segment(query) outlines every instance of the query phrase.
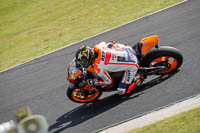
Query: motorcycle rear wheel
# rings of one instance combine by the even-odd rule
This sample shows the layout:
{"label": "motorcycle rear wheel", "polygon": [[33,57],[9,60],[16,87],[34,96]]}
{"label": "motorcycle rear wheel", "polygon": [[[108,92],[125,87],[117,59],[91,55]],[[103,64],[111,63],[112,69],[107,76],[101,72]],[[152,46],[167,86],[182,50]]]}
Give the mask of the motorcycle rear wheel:
{"label": "motorcycle rear wheel", "polygon": [[91,90],[84,90],[84,88],[68,88],[66,92],[67,95],[69,99],[73,101],[73,102],[80,103],[88,103],[93,102],[99,98],[102,94],[102,92],[98,90],[96,90],[92,92],[89,91]]}
{"label": "motorcycle rear wheel", "polygon": [[159,47],[161,48],[151,50],[144,58],[142,62],[142,66],[148,67],[155,66],[166,66],[168,69],[165,70],[157,74],[162,75],[163,75],[171,73],[177,70],[182,64],[183,60],[183,56],[179,50],[173,47],[165,46]]}

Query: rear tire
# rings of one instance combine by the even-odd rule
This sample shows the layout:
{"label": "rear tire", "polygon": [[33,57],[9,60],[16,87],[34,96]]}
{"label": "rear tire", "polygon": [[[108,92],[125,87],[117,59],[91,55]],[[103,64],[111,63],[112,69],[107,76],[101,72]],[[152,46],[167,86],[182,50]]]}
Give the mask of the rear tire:
{"label": "rear tire", "polygon": [[[173,47],[165,46],[164,46],[160,47],[161,48],[151,50],[143,59],[140,65],[145,67],[149,67],[155,65],[157,65],[155,64],[166,60],[168,64],[169,69],[158,74],[161,75],[168,74],[177,70],[182,64],[183,60],[183,56],[179,50]],[[167,61],[168,60],[170,61]]]}

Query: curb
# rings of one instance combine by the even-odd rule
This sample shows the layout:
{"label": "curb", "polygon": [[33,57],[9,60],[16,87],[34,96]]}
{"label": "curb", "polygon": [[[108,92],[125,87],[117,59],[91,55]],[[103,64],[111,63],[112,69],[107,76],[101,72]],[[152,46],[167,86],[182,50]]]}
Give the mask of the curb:
{"label": "curb", "polygon": [[95,132],[93,133],[124,133],[130,130],[137,128],[143,127],[151,124],[164,119],[180,113],[190,110],[194,108],[200,107],[200,94],[198,94],[184,99],[180,101],[178,101],[170,105],[168,105],[159,109],[157,109],[151,112],[149,112],[140,116],[132,118],[128,120],[109,126],[111,127],[106,127]]}

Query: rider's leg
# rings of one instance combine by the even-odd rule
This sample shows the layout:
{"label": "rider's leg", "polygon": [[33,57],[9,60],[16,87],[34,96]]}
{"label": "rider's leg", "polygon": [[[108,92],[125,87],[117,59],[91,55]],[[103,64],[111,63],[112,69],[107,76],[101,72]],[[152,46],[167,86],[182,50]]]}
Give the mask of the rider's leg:
{"label": "rider's leg", "polygon": [[[127,93],[127,89],[130,84],[132,83],[133,79],[136,74],[138,69],[136,68],[138,67],[133,67],[129,70],[126,70],[124,73],[123,77],[117,89],[118,90],[118,94],[120,95],[124,95],[123,94]],[[130,93],[129,91],[128,93]]]}

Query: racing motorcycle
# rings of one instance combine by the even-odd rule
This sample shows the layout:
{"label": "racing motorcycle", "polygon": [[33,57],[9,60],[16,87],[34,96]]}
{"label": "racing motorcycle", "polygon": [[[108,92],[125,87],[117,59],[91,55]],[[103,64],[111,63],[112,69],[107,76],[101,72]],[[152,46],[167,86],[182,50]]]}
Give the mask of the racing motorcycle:
{"label": "racing motorcycle", "polygon": [[[147,77],[151,75],[165,75],[173,72],[177,70],[181,65],[183,61],[183,57],[180,51],[177,49],[173,47],[167,46],[159,46],[158,41],[159,40],[158,35],[153,35],[155,36],[150,36],[142,39],[139,43],[132,47],[135,51],[139,51],[141,53],[140,54],[136,56],[138,57],[140,61],[138,70],[131,85],[128,87],[138,86],[142,85],[142,84]],[[92,102],[98,99],[102,94],[104,92],[114,91],[117,90],[118,85],[120,82],[123,75],[123,72],[114,72],[110,73],[110,75],[113,81],[111,84],[103,87],[101,86],[94,86],[90,85],[86,82],[88,78],[89,79],[97,78],[93,71],[91,67],[86,70],[85,68],[78,69],[73,65],[71,65],[76,63],[73,59],[68,67],[68,76],[67,78],[70,84],[66,92],[66,94],[70,100],[71,100],[78,103],[87,103]]]}

